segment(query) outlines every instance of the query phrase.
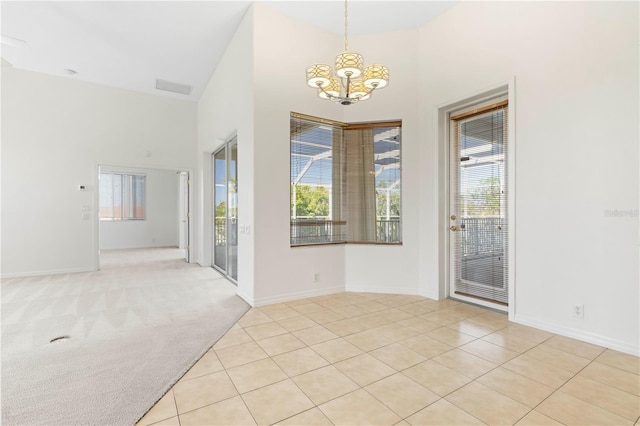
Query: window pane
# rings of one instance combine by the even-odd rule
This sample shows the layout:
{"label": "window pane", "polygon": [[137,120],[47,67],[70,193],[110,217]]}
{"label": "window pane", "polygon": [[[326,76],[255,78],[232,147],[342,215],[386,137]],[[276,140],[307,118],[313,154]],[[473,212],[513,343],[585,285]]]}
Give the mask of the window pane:
{"label": "window pane", "polygon": [[143,219],[146,217],[145,204],[145,186],[146,176],[133,176],[132,207],[132,218],[139,219]]}
{"label": "window pane", "polygon": [[112,215],[113,219],[122,219],[122,175],[114,175],[112,191],[113,195],[113,211]]}
{"label": "window pane", "polygon": [[132,177],[128,175],[121,175],[122,194],[121,205],[121,219],[127,219],[131,218],[131,187]]}
{"label": "window pane", "polygon": [[376,201],[376,242],[401,242],[400,213],[401,206],[400,199],[400,171],[400,127],[374,128],[374,154]]}
{"label": "window pane", "polygon": [[340,185],[334,186],[334,180],[342,163],[335,157],[342,145],[342,130],[338,127],[296,119],[291,119],[291,181],[290,192],[291,245],[344,242],[344,225],[339,215]]}
{"label": "window pane", "polygon": [[99,174],[99,219],[111,219],[113,216],[113,174]]}
{"label": "window pane", "polygon": [[111,173],[101,173],[99,177],[99,219],[107,220],[145,219],[146,215],[145,206],[145,188],[146,176]]}
{"label": "window pane", "polygon": [[290,140],[291,146],[290,205],[291,245],[317,244],[341,242],[379,242],[396,243],[402,241],[401,224],[401,129],[400,125],[362,124],[345,127],[292,117]]}

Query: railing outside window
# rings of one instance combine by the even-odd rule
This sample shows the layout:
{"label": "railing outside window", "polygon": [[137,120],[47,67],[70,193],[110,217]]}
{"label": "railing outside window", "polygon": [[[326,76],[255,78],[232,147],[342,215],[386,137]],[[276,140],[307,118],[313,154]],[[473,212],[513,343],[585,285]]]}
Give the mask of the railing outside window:
{"label": "railing outside window", "polygon": [[[215,217],[214,221],[215,231],[215,245],[218,246],[227,244],[227,226],[226,217]],[[233,217],[230,220],[230,227],[231,237],[230,241],[232,245],[237,245],[237,231],[236,233],[237,225],[237,218]]]}
{"label": "railing outside window", "polygon": [[[333,243],[346,242],[346,221],[335,221],[324,219],[299,218],[291,220],[291,245],[308,244]],[[401,227],[399,218],[385,220],[376,220],[376,242],[399,242],[401,237]]]}
{"label": "railing outside window", "polygon": [[379,242],[389,242],[387,243],[400,242],[401,240],[401,227],[400,218],[392,218],[390,219],[378,219],[376,222],[376,241]]}
{"label": "railing outside window", "polygon": [[504,219],[499,217],[464,217],[460,219],[460,234],[462,241],[462,253],[464,256],[469,255],[475,255],[493,253],[501,253],[504,251],[503,240]]}
{"label": "railing outside window", "polygon": [[319,220],[315,219],[291,219],[291,228],[290,232],[292,245],[345,242],[346,238],[346,221]]}

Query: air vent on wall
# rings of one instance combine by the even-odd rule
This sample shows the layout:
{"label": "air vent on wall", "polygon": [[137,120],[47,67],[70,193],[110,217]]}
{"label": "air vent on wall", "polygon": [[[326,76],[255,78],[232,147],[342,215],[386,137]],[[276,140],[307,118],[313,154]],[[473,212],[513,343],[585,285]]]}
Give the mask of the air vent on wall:
{"label": "air vent on wall", "polygon": [[189,95],[192,90],[192,86],[173,82],[168,81],[160,79],[156,79],[156,89],[185,95]]}

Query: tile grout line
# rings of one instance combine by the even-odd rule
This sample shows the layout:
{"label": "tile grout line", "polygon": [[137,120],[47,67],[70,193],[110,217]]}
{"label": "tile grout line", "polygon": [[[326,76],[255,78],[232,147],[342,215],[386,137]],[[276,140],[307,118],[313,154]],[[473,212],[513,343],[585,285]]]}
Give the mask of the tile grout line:
{"label": "tile grout line", "polygon": [[[517,421],[519,421],[527,415],[534,411],[547,400],[561,390],[562,387],[590,365],[595,359],[594,360],[590,360],[587,364],[574,374],[566,380],[560,385],[556,387],[554,391],[546,397],[536,405],[524,416]],[[555,334],[548,338],[526,351],[522,355],[540,346],[551,339],[555,336]],[[560,423],[564,423],[559,420],[547,415],[548,414],[540,413]],[[537,381],[539,380],[532,379],[539,383],[544,383]],[[561,352],[567,353],[569,352],[562,351]],[[515,372],[513,373],[520,374]]]}
{"label": "tile grout line", "polygon": [[[375,299],[367,299],[367,301],[348,302],[343,305],[328,307],[320,303],[310,300],[309,303],[317,303],[323,309],[309,313],[328,311],[341,316],[344,318],[319,323],[303,313],[295,309],[295,307],[287,305],[280,309],[288,308],[293,310],[299,314],[292,317],[288,317],[277,320],[268,315],[268,313],[255,308],[271,320],[264,323],[255,324],[245,327],[239,325],[240,329],[251,338],[251,342],[255,343],[259,347],[266,353],[267,357],[262,359],[269,359],[276,364],[280,371],[284,373],[287,378],[252,390],[260,389],[287,380],[293,382],[297,389],[313,403],[313,407],[307,409],[279,421],[283,421],[316,408],[332,423],[320,408],[320,406],[311,400],[307,394],[298,385],[293,379],[299,376],[330,366],[336,368],[340,373],[344,374],[335,364],[366,354],[371,356],[378,361],[394,370],[393,374],[386,376],[366,385],[368,386],[386,379],[396,374],[401,374],[422,387],[427,388],[410,377],[403,374],[403,372],[421,363],[413,365],[401,370],[395,368],[384,361],[375,357],[372,352],[398,343],[409,350],[413,350],[401,343],[412,338],[422,336],[430,337],[444,344],[449,345],[448,343],[431,336],[426,335],[428,332],[445,328],[467,335],[464,331],[457,330],[450,325],[473,319],[486,314],[486,312],[476,313],[468,317],[457,318],[453,323],[443,324],[421,316],[443,311],[447,309],[455,308],[458,304],[443,306],[437,309],[423,313],[417,314],[405,311],[401,308],[422,302],[422,300],[416,300],[406,303],[387,305],[377,301],[385,296]],[[305,347],[290,350],[277,355],[272,356],[268,354],[260,344],[258,340],[264,340],[269,338],[288,335],[300,340],[293,332],[320,326],[329,331],[332,331],[326,325],[340,321],[349,320],[353,321],[357,318],[371,315],[377,315],[391,322],[373,327],[369,327],[364,330],[343,335],[334,333],[337,337],[320,342],[315,343],[311,345],[301,340]],[[395,325],[409,329],[418,334],[398,341],[393,340],[389,343],[373,349],[366,351],[350,342],[346,337],[391,325]],[[283,371],[274,359],[275,356],[281,355],[305,348],[309,348],[314,353],[329,364],[292,376]],[[408,416],[404,417],[389,407],[385,402],[378,399],[364,387],[354,382],[358,388],[352,391],[323,402],[323,404],[327,403],[359,390],[363,390],[381,404],[399,417],[404,421],[409,417],[437,402],[445,398],[458,390],[471,383],[476,382],[480,378],[490,373],[515,358],[525,355],[532,350],[542,345],[556,335],[552,333],[552,335],[537,343],[535,345],[513,357],[495,366],[495,367],[473,379],[466,384],[450,392],[444,396],[437,395],[438,399]],[[364,352],[361,354],[355,355],[336,362],[332,362],[327,359],[319,352],[315,350],[312,346],[338,340],[338,338],[353,345]],[[426,357],[424,362],[432,360],[446,368],[451,368],[434,359],[438,356],[451,352],[458,348],[465,353],[478,358],[484,361],[492,363],[493,362],[461,348],[462,346],[479,340],[503,349],[508,351],[508,349],[492,342],[483,340],[484,337],[499,331],[506,331],[508,324],[499,328],[495,329],[491,326],[478,322],[479,326],[492,329],[492,331],[482,336],[470,335],[473,339],[461,345],[452,346],[452,348],[432,357]],[[257,326],[270,323],[274,323],[287,331],[284,333],[266,337],[262,339],[256,340],[254,336],[247,332],[246,328]],[[358,304],[367,303],[375,302],[385,306],[385,308],[374,311],[369,311],[351,316],[347,316],[334,310],[340,308],[357,307]],[[595,362],[598,357],[607,350],[606,348],[595,358],[589,361],[587,364],[557,387],[553,392],[532,408],[526,407],[530,410],[517,421],[520,421],[532,412],[551,396],[554,395],[571,380],[580,374],[582,371]],[[439,326],[435,329],[423,332],[405,326],[398,323],[409,319],[420,319],[431,322]],[[304,318],[317,324],[297,330],[291,331],[283,327],[279,322],[287,319],[298,318]],[[390,319],[380,313],[391,310],[399,310],[411,316],[400,319]],[[537,380],[532,379],[517,372],[507,369],[511,372],[547,386],[549,386]],[[229,379],[234,384],[234,388],[238,391],[228,373],[227,369],[223,364],[223,367]],[[456,407],[475,418],[477,417],[456,405]],[[508,395],[490,388],[491,389],[507,398],[511,399]],[[625,372],[627,371],[613,366],[609,366]],[[514,336],[528,340],[524,337],[514,334]],[[602,408],[603,410],[615,415],[617,414]],[[333,297],[342,293],[337,293],[329,296]],[[257,361],[252,361],[241,365],[245,365]],[[551,348],[564,352],[561,349]],[[237,345],[232,345],[228,347],[239,346]],[[242,394],[238,393],[242,399]],[[522,405],[524,404],[514,400]],[[570,352],[565,353],[572,355]],[[249,411],[254,419],[253,414]],[[245,407],[248,409],[245,402]],[[359,325],[357,321],[354,322]],[[451,369],[455,372],[457,370]],[[537,358],[533,358],[539,361]]]}
{"label": "tile grout line", "polygon": [[[374,355],[371,355],[371,352],[386,347],[390,346],[394,344],[402,344],[402,341],[410,339],[417,336],[413,336],[406,339],[398,341],[393,341],[389,344],[364,352],[364,354],[369,354],[377,360],[381,362],[391,368],[395,371],[392,375],[386,376],[368,384],[365,386],[361,386],[356,383],[360,388],[360,389],[365,391],[369,395],[379,402],[393,413],[397,415],[401,420],[399,421],[407,421],[406,419],[410,417],[420,411],[441,400],[445,398],[440,396],[440,395],[433,393],[439,397],[437,400],[419,409],[411,414],[407,416],[403,416],[395,411],[384,402],[380,400],[374,395],[365,388],[371,385],[382,381],[396,374],[401,374],[418,385],[428,390],[430,390],[421,384],[412,379],[412,378],[405,375],[402,372],[416,365],[411,366],[406,368],[402,370],[398,370],[392,366],[386,363],[382,360],[377,359]],[[454,346],[449,350],[442,353],[436,356],[439,356],[443,354],[447,353],[459,348],[459,346]],[[468,317],[463,318],[459,321],[455,321],[458,322],[463,321],[477,316],[482,315],[482,313]],[[457,331],[447,326],[451,324],[444,325],[440,323],[436,323],[441,326],[435,330],[443,328],[448,328]],[[474,339],[466,343],[470,343],[479,339],[479,337],[468,335],[474,338]],[[385,325],[398,324],[399,326],[398,322],[403,320],[397,320]],[[420,318],[422,319],[420,315],[415,315],[411,314],[411,317],[416,318]],[[325,402],[326,403],[344,396],[342,395]],[[438,310],[447,309],[447,307],[443,307],[443,308],[429,312],[429,313],[433,312],[437,312]],[[458,408],[462,410],[471,416],[477,418],[463,409],[459,407]],[[404,306],[403,304],[398,306],[390,309],[396,309],[400,310],[400,306]],[[448,345],[448,343],[442,341],[435,338],[434,339],[440,342]],[[378,327],[374,327],[370,329],[370,330],[382,327],[384,326],[380,326]],[[506,326],[495,330],[494,332],[502,329],[506,327]],[[425,360],[432,360],[436,357],[432,357]],[[434,360],[434,361],[443,366],[449,368],[438,362],[438,361]],[[427,334],[425,333],[420,334],[419,332],[418,336]],[[357,390],[348,393],[344,395],[351,393],[358,391]],[[354,357],[346,358],[348,359],[355,358]],[[467,333],[459,332],[467,335]],[[406,348],[410,350],[412,348]],[[472,382],[476,380],[472,379]],[[368,315],[367,313],[363,315]],[[357,334],[356,332],[352,334]],[[316,407],[320,409],[317,405]],[[356,356],[363,355],[361,354]],[[470,354],[474,356],[476,355]],[[361,350],[363,349],[359,348]],[[377,311],[380,312],[382,311]],[[409,318],[404,318],[407,319]],[[343,361],[345,360],[340,360]],[[432,392],[434,391],[429,391]]]}
{"label": "tile grout line", "polygon": [[[479,378],[497,369],[503,365],[501,364],[500,364],[483,374],[475,378],[471,379],[471,381],[455,389],[443,396],[441,396],[440,400],[444,400],[449,403],[453,405],[459,409],[463,411],[472,417],[475,418],[481,422],[486,424],[484,421],[466,410],[464,408],[460,407],[453,402],[446,399],[446,397],[469,385],[470,383],[474,383]],[[459,373],[445,365],[432,358],[429,360],[432,360],[440,365],[453,371],[464,376],[464,375],[460,373]],[[446,353],[451,352],[456,349],[459,349],[459,346],[447,351],[443,353]],[[498,329],[493,332],[496,332],[504,329],[508,327],[506,326],[503,327]],[[472,341],[476,341],[482,339],[479,337],[475,339]],[[475,356],[477,355],[471,354],[469,354]],[[405,420],[406,422],[406,419],[402,419]],[[467,342],[470,343],[472,342]]]}
{"label": "tile grout line", "polygon": [[[327,417],[326,416],[319,406],[304,392],[293,379],[296,377],[324,368],[328,366],[332,366],[342,373],[343,374],[344,374],[339,368],[335,367],[334,363],[330,361],[325,358],[319,353],[312,348],[313,345],[309,345],[305,342],[303,341],[306,347],[310,349],[319,356],[323,359],[330,363],[328,365],[316,368],[294,376],[291,376],[285,372],[283,374],[287,375],[288,379],[284,379],[281,381],[275,382],[271,384],[279,383],[283,381],[288,380],[292,381],[297,388],[312,402],[313,402],[314,406],[313,408],[316,408],[322,412],[325,417]],[[371,396],[377,401],[379,402],[392,412],[396,414],[401,420],[399,421],[404,421],[404,418],[393,410],[385,403],[377,398],[369,392],[362,386],[355,382],[354,382],[358,387],[358,389],[352,391],[345,394],[339,395],[334,398],[333,398],[322,403],[325,404],[334,400],[342,397],[351,393],[355,392],[359,390],[363,390],[364,391]],[[355,317],[362,316],[370,315],[371,314],[375,314],[376,312],[367,312],[367,313],[359,315],[352,317],[345,318],[334,321],[330,321],[325,323],[318,323],[318,325],[324,327],[322,328],[328,329],[323,325],[332,322],[340,321],[344,319],[351,319]],[[342,339],[348,342],[344,337],[346,336],[339,336],[335,338],[327,340],[327,341],[315,343],[316,344],[320,344],[335,340]],[[390,344],[381,346],[381,347],[373,349],[369,351],[363,351],[363,354],[368,354],[373,351],[399,342],[391,342]],[[261,311],[264,314],[272,320],[272,321],[269,322],[273,322],[281,326],[277,321],[268,315],[268,313]],[[249,333],[245,331],[252,339],[256,344],[262,348],[257,340]],[[367,385],[367,386],[374,383],[381,381],[390,376],[385,376],[385,377],[368,384]],[[362,355],[362,354],[361,354],[338,361],[340,362],[348,360],[356,357]],[[310,320],[315,322],[316,321],[311,318],[309,318],[306,314],[302,314],[300,315]],[[397,370],[391,366],[388,367],[392,368],[395,372],[394,374],[399,374],[403,370],[399,371]],[[280,335],[284,335],[288,334],[292,335],[296,337],[292,332],[287,332]],[[293,415],[287,418],[295,417],[297,415],[301,414],[303,412],[301,412]],[[391,321],[390,325],[391,324],[397,324],[398,321]],[[380,327],[375,327],[368,329],[370,330],[378,328],[383,326],[378,326]],[[294,350],[286,352],[284,353],[289,353],[299,349],[294,349]],[[270,355],[269,357],[273,362],[277,364],[272,358]],[[330,308],[326,308],[325,306],[325,310],[329,310],[334,311]],[[377,360],[379,361],[386,365],[388,365],[383,361]],[[425,407],[422,407],[419,411],[432,404],[430,404]],[[444,327],[446,326],[440,324],[442,329]],[[356,345],[355,345],[358,349],[362,350],[362,348],[360,348]],[[347,306],[354,306],[354,304],[350,304],[352,305],[344,305]],[[377,312],[388,310],[389,309],[384,309],[382,310]],[[270,385],[266,385],[262,387],[260,388],[263,388]],[[417,316],[416,316],[412,314],[412,317],[419,317]],[[309,409],[304,411],[302,411],[305,412],[311,410]],[[257,326],[262,324],[257,324],[253,326]],[[276,336],[269,336],[271,337],[275,337],[279,335],[274,335]],[[456,347],[455,347],[450,350],[456,349]],[[348,376],[345,376],[348,378],[352,381]],[[418,383],[418,385],[422,386],[423,387],[422,385]],[[315,327],[313,326],[311,327],[307,327],[310,328]],[[354,334],[359,334],[357,333],[351,333]],[[284,420],[279,420],[282,421],[287,419],[282,419]],[[388,308],[391,309],[395,309],[393,308]],[[267,323],[263,323],[263,324],[267,324],[268,322]],[[296,310],[296,312],[300,312],[298,311]],[[390,324],[386,324],[384,325],[388,325]],[[365,330],[363,331],[367,331],[369,330]],[[376,360],[378,359],[374,357]],[[446,306],[445,308],[442,309],[446,309]],[[415,414],[414,412],[412,415]],[[436,311],[431,311],[434,312]],[[247,326],[250,327],[252,326]],[[372,356],[374,355],[369,355]],[[242,364],[245,365],[247,364]]]}
{"label": "tile grout line", "polygon": [[[588,364],[583,367],[561,385],[551,394],[537,405],[536,408],[540,405],[547,399],[558,392],[561,392],[563,387],[570,381],[576,377],[589,366],[594,363],[603,364],[598,362],[597,363],[597,358],[609,349],[606,348],[592,360],[590,360]],[[608,409],[594,404],[589,402],[578,396],[567,393],[570,396],[595,407],[606,412],[622,418],[626,418],[618,413],[613,412]],[[607,384],[596,379],[590,379],[604,385],[608,386],[619,391],[624,392],[630,395],[634,395],[626,391]],[[640,419],[640,415],[635,421],[631,420],[634,424]],[[618,367],[609,366],[621,371],[626,371],[616,368]],[[640,396],[635,396],[638,397],[640,400]]]}

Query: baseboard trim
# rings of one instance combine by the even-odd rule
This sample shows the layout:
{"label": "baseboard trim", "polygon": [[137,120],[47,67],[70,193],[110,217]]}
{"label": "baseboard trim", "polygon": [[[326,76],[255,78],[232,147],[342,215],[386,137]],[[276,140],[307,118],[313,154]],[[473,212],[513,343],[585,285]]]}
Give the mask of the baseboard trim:
{"label": "baseboard trim", "polygon": [[560,335],[572,338],[633,355],[640,356],[640,347],[622,341],[597,334],[575,329],[568,327],[560,326],[520,314],[514,315],[514,322],[540,329]]}
{"label": "baseboard trim", "polygon": [[342,285],[333,287],[296,292],[270,297],[259,298],[254,300],[254,304],[251,306],[257,307],[277,303],[281,303],[305,298],[328,295],[346,291]]}
{"label": "baseboard trim", "polygon": [[414,287],[406,287],[384,286],[369,286],[362,284],[347,284],[345,290],[345,291],[352,292],[376,293],[389,294],[418,295],[421,295],[418,288]]}
{"label": "baseboard trim", "polygon": [[21,278],[32,277],[52,275],[57,275],[75,273],[79,273],[94,272],[98,270],[91,267],[87,268],[76,268],[64,269],[41,271],[18,272],[12,273],[4,273],[0,275],[0,279]]}
{"label": "baseboard trim", "polygon": [[247,295],[239,291],[237,291],[236,295],[242,299],[252,307],[256,306],[255,305],[254,299],[247,296]]}
{"label": "baseboard trim", "polygon": [[439,300],[439,296],[437,290],[436,292],[424,291],[418,291],[416,294],[423,297],[434,300]]}

